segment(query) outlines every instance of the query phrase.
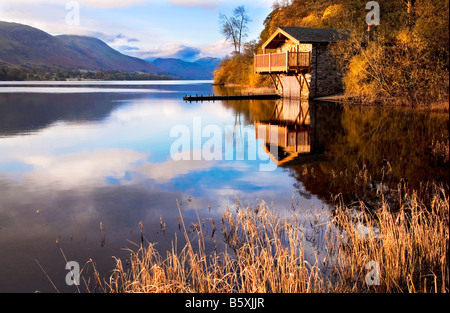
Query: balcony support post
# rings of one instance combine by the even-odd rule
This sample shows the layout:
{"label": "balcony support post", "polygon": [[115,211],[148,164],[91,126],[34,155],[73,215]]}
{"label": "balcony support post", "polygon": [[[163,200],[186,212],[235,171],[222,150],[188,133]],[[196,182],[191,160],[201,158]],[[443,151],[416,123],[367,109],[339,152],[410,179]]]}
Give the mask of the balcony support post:
{"label": "balcony support post", "polygon": [[289,51],[286,51],[286,67],[285,72],[288,73],[289,69]]}
{"label": "balcony support post", "polygon": [[271,74],[271,57],[272,59],[271,53],[269,53],[269,74]]}

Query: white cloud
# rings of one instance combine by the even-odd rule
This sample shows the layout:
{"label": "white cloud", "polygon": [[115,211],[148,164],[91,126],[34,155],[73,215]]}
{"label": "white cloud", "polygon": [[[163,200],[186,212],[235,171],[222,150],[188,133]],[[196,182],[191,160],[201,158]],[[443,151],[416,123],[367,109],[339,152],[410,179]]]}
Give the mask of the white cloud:
{"label": "white cloud", "polygon": [[223,0],[169,0],[169,2],[175,5],[189,7],[196,7],[209,8],[213,8],[218,6],[223,3]]}
{"label": "white cloud", "polygon": [[160,46],[153,48],[134,50],[129,52],[130,55],[144,59],[167,58],[179,58],[185,60],[191,61],[206,57],[215,57],[222,58],[234,51],[232,45],[224,39],[220,40],[207,45],[202,45],[195,47],[188,44],[169,43],[160,45]]}
{"label": "white cloud", "polygon": [[44,154],[33,154],[17,157],[16,161],[29,165],[32,169],[24,173],[20,178],[35,185],[46,184],[56,184],[63,188],[70,188],[80,186],[102,186],[106,184],[106,178],[111,177],[120,181],[124,184],[127,184],[127,180],[122,180],[128,172],[132,176],[133,184],[137,180],[151,179],[161,184],[165,183],[178,176],[187,174],[193,171],[204,171],[209,169],[215,165],[215,162],[202,160],[185,160],[175,161],[169,158],[167,161],[160,163],[154,163],[147,161],[149,154],[139,152],[132,150],[124,150],[111,148],[102,150],[81,152],[60,155]]}
{"label": "white cloud", "polygon": [[253,8],[263,8],[272,7],[275,0],[250,0],[252,1],[246,0],[211,0],[167,0],[172,4],[179,6],[190,7],[190,8],[195,7],[200,7],[208,9],[214,8],[218,9],[220,7],[234,7],[238,6],[243,5],[248,8],[252,7]]}
{"label": "white cloud", "polygon": [[166,43],[154,48],[142,49],[136,50],[129,53],[136,57],[144,59],[167,58],[177,58],[189,60],[193,59],[197,59],[201,57],[201,51],[197,48],[189,46],[184,44],[174,43]]}
{"label": "white cloud", "polygon": [[229,41],[226,40],[226,39],[222,39],[220,40],[208,45],[200,47],[201,55],[202,57],[206,57],[210,56],[215,57],[223,57],[229,54],[233,51],[233,48]]}
{"label": "white cloud", "polygon": [[199,160],[181,160],[175,161],[170,159],[165,162],[161,163],[152,163],[148,162],[133,169],[142,174],[147,178],[154,179],[158,183],[165,183],[176,177],[187,174],[193,171],[205,171],[209,169],[215,165],[215,162],[211,161]]}
{"label": "white cloud", "polygon": [[128,7],[136,5],[142,5],[146,3],[148,1],[144,0],[75,0],[78,1],[81,5],[85,5],[90,7],[105,8],[119,8]]}
{"label": "white cloud", "polygon": [[32,5],[36,4],[41,5],[60,5],[65,8],[67,4],[71,2],[77,3],[81,6],[100,8],[121,8],[128,7],[136,5],[143,5],[149,1],[147,0],[42,0],[38,1],[34,0],[15,0],[7,5],[15,5],[13,6],[22,5]]}
{"label": "white cloud", "polygon": [[111,177],[118,178],[123,177],[130,164],[146,158],[146,154],[130,150],[109,149],[90,152],[84,152],[62,155],[41,154],[18,156],[18,160],[33,167],[31,171],[26,173],[23,178],[36,184],[42,181],[46,183],[54,183],[66,187],[93,185],[103,185],[105,177]]}

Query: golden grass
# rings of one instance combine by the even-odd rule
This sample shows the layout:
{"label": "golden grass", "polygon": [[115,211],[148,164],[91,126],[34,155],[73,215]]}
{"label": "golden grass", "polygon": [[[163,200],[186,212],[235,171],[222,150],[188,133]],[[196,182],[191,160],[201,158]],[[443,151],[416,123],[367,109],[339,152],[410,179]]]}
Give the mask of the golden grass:
{"label": "golden grass", "polygon": [[[448,262],[449,222],[449,203],[448,194],[442,189],[436,188],[431,201],[427,206],[419,200],[415,192],[405,195],[400,209],[397,213],[392,213],[386,201],[382,201],[380,206],[376,212],[371,213],[367,210],[355,217],[342,207],[338,208],[334,219],[346,237],[340,237],[334,249],[337,253],[337,263],[334,269],[337,277],[333,286],[334,290],[342,292],[363,292],[367,291],[384,292],[448,292],[449,275]],[[366,264],[371,261],[376,261],[380,267],[380,285],[367,286],[364,278],[367,273]]]}
{"label": "golden grass", "polygon": [[[228,248],[221,252],[216,251],[206,252],[202,223],[198,222],[195,239],[190,238],[181,216],[180,220],[184,231],[186,244],[180,252],[176,250],[177,243],[162,256],[151,243],[131,252],[129,266],[124,266],[121,259],[116,259],[116,266],[108,281],[101,284],[104,292],[167,292],[234,293],[239,292],[256,293],[367,292],[449,292],[448,244],[449,240],[449,199],[446,191],[435,186],[431,201],[426,204],[420,201],[416,193],[404,194],[400,209],[392,213],[386,200],[382,199],[377,210],[368,212],[362,203],[361,210],[356,212],[339,204],[331,216],[324,221],[322,213],[309,212],[304,215],[294,210],[287,216],[281,216],[263,202],[253,208],[236,206],[236,214],[228,210],[222,214],[221,231]],[[305,256],[305,244],[318,244],[314,234],[325,234],[319,244],[322,250],[327,252],[326,256],[316,257],[314,262],[308,262]],[[370,261],[379,263],[379,285],[368,285],[365,279],[369,272],[366,267]]]}
{"label": "golden grass", "polygon": [[[222,232],[233,252],[225,251],[217,254],[217,250],[207,254],[201,225],[199,222],[197,241],[195,249],[185,230],[185,239],[187,243],[181,252],[177,253],[175,248],[167,252],[165,257],[161,256],[155,248],[155,244],[150,244],[146,247],[140,247],[137,252],[131,251],[130,270],[125,270],[121,260],[116,258],[116,267],[107,284],[107,292],[204,292],[208,293],[219,292],[245,292],[249,293],[262,292],[308,292],[317,291],[314,285],[319,276],[317,267],[309,265],[305,262],[301,245],[301,232],[294,228],[292,223],[285,222],[265,205],[261,205],[259,212],[250,208],[242,209],[234,216],[229,210],[222,215]],[[287,241],[289,246],[284,246]]]}

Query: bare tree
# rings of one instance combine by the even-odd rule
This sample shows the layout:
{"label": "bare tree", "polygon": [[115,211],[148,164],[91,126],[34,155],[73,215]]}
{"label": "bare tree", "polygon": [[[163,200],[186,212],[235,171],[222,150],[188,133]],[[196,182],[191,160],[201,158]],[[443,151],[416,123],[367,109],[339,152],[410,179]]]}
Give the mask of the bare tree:
{"label": "bare tree", "polygon": [[244,6],[238,6],[233,11],[233,16],[228,17],[224,14],[220,13],[219,18],[220,18],[221,32],[225,37],[233,43],[236,54],[240,54],[243,39],[249,35],[247,34],[248,28],[248,24],[251,20]]}

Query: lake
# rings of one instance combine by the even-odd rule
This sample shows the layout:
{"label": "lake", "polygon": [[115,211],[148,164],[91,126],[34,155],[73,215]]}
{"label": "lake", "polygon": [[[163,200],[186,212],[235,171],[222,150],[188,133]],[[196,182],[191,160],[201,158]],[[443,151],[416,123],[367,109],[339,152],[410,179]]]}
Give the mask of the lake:
{"label": "lake", "polygon": [[[145,241],[158,243],[157,248],[163,251],[171,248],[175,239],[182,245],[183,234],[179,224],[179,207],[187,226],[197,222],[197,213],[204,226],[209,244],[224,246],[224,239],[212,232],[211,219],[219,222],[224,209],[236,209],[236,204],[254,206],[263,201],[281,213],[296,210],[321,212],[326,219],[332,211],[332,195],[340,193],[348,204],[363,197],[354,187],[355,177],[362,171],[370,173],[372,182],[385,181],[393,186],[404,179],[412,186],[419,186],[424,182],[435,181],[448,184],[448,158],[437,152],[437,146],[448,139],[448,114],[405,109],[346,106],[334,103],[291,100],[251,100],[241,101],[183,102],[184,95],[231,94],[240,91],[215,87],[208,81],[148,81],[143,82],[0,82],[0,292],[76,292],[76,287],[66,285],[66,261],[77,261],[82,267],[91,258],[101,274],[108,278],[115,263],[113,256],[125,258],[141,239],[141,224]],[[306,254],[312,259],[316,248],[310,245]]]}

